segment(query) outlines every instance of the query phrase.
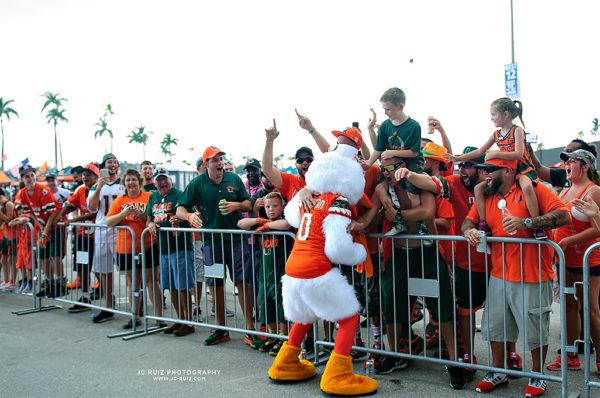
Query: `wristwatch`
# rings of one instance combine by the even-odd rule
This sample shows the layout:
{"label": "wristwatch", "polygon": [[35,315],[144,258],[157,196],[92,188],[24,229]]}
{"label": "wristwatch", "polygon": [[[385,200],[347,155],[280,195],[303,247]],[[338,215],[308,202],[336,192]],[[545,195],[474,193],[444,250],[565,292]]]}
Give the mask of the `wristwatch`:
{"label": "wristwatch", "polygon": [[524,220],[524,224],[526,228],[531,228],[533,222],[531,218],[527,218]]}

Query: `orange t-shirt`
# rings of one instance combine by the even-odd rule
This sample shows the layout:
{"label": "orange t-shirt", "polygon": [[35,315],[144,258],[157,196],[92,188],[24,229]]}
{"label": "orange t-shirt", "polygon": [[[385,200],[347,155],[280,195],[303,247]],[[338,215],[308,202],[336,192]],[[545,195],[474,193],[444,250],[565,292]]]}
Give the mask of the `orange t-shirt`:
{"label": "orange t-shirt", "polygon": [[[546,281],[554,278],[554,273],[552,267],[553,250],[550,246],[543,244],[539,245],[533,244],[505,244],[495,241],[492,245],[491,261],[492,265],[491,275],[498,278],[503,279],[503,265],[505,272],[505,280],[512,282],[533,282]],[[486,220],[494,237],[531,238],[531,231],[527,229],[516,231],[515,235],[508,235],[504,230],[502,224],[503,216],[497,205],[502,196],[497,193],[486,198]],[[540,214],[544,215],[553,210],[569,211],[565,205],[551,189],[542,184],[538,184],[534,189],[539,203]],[[506,201],[506,207],[513,216],[528,218],[529,214],[525,202],[525,197],[521,189],[515,183],[504,197]],[[467,216],[468,219],[477,225],[479,221],[477,206],[473,206]]]}
{"label": "orange t-shirt", "polygon": [[323,231],[323,222],[329,214],[339,215],[351,218],[351,213],[347,199],[342,196],[330,193],[326,193],[315,198],[315,205],[312,211],[308,213],[301,210],[300,224],[296,236],[296,240],[285,267],[285,274],[294,278],[307,279],[315,278],[323,275],[331,270],[331,264],[324,251],[325,245],[325,237]]}
{"label": "orange t-shirt", "polygon": [[301,189],[306,186],[306,179],[297,175],[286,173],[279,171],[282,179],[282,186],[277,188],[284,198],[289,202],[296,193]]}
{"label": "orange t-shirt", "polygon": [[45,223],[47,222],[51,214],[59,212],[62,208],[50,190],[44,186],[36,182],[33,194],[30,198],[26,187],[19,190],[15,196],[14,202],[16,207],[20,206],[22,208],[24,215],[34,214],[36,218]]}
{"label": "orange t-shirt", "polygon": [[[452,205],[455,214],[453,225],[452,235],[462,235],[461,227],[464,220],[475,202],[475,197],[474,192],[467,189],[461,180],[461,175],[454,175],[445,178],[449,188],[450,196],[449,200]],[[477,252],[475,248],[464,241],[458,241],[454,243],[454,255],[455,265],[463,269],[478,272],[485,272],[485,254]],[[447,248],[447,254],[452,258],[452,247]],[[491,267],[488,260],[488,269]],[[471,264],[469,269],[469,257]]]}
{"label": "orange t-shirt", "polygon": [[[381,168],[377,165],[373,164],[370,168],[366,170],[364,175],[365,181],[364,195],[370,199],[372,198],[376,188],[378,178],[381,172]],[[367,238],[367,242],[368,250],[369,254],[377,253],[378,249],[378,238]],[[370,208],[363,197],[359,201],[356,206],[358,216],[362,215]],[[375,226],[370,232],[376,232],[377,227]]]}
{"label": "orange t-shirt", "polygon": [[[149,198],[151,194],[150,192],[143,192],[134,199],[126,195],[117,197],[113,202],[106,217],[109,217],[118,214],[124,209],[126,205],[132,205],[144,213]],[[133,213],[121,221],[119,226],[127,226],[132,228],[135,234],[136,240],[136,253],[141,253],[141,235],[146,226],[146,221],[137,217]],[[132,237],[130,231],[123,229],[118,229],[118,237],[115,248],[116,252],[122,254],[132,254]],[[152,243],[151,234],[147,233],[144,240],[144,249],[148,249]]]}

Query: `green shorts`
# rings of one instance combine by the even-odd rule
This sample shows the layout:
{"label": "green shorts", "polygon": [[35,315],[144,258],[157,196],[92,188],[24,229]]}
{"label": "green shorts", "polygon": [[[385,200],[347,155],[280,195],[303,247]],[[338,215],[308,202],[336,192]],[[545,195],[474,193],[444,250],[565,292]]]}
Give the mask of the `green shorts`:
{"label": "green shorts", "polygon": [[487,281],[489,278],[489,273],[470,271],[457,266],[455,268],[454,280],[455,294],[458,306],[463,309],[477,309],[483,306],[486,299],[487,286]]}
{"label": "green shorts", "polygon": [[[548,344],[550,321],[550,317],[553,295],[552,289],[553,285],[553,280],[539,283],[509,282],[492,276],[489,282],[488,295],[494,299],[486,301],[482,322],[482,339],[497,342],[516,342],[521,336],[524,350],[529,351]],[[540,341],[540,330],[543,332]]]}
{"label": "green shorts", "polygon": [[[382,274],[381,287],[383,310],[385,324],[403,323],[403,334],[408,329],[412,309],[417,296],[425,296],[425,302],[433,318],[439,322],[453,321],[453,314],[454,306],[447,265],[442,255],[433,247],[418,247],[406,249],[395,248],[392,258],[388,261]],[[435,291],[428,297],[425,293],[412,290],[416,294],[410,297],[410,303],[408,294],[409,278],[419,279],[426,284]]]}

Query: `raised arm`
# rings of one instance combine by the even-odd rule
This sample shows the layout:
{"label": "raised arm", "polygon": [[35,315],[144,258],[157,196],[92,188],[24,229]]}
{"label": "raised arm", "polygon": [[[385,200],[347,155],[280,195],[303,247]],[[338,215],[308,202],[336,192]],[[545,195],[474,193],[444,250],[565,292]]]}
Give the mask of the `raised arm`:
{"label": "raised arm", "polygon": [[270,180],[275,187],[280,188],[283,182],[280,173],[278,169],[274,167],[273,162],[273,146],[274,140],[278,137],[279,133],[276,127],[275,119],[273,119],[273,127],[265,129],[266,133],[266,141],[262,159],[262,171],[265,176]]}
{"label": "raised arm", "polygon": [[548,167],[541,164],[539,160],[536,156],[533,150],[530,151],[532,161],[538,175],[540,179],[549,183],[552,183],[551,174],[551,169]]}
{"label": "raised arm", "polygon": [[330,149],[330,145],[325,139],[316,129],[313,125],[309,118],[303,116],[298,113],[297,109],[295,109],[296,114],[298,118],[300,127],[306,130],[312,137],[322,153],[327,153]]}
{"label": "raised arm", "polygon": [[483,146],[473,151],[469,152],[465,154],[458,155],[454,155],[450,153],[447,153],[443,156],[449,161],[456,162],[460,162],[474,159],[479,157],[485,154],[488,149],[495,143],[494,137],[492,134],[488,139]]}
{"label": "raised arm", "polygon": [[448,153],[453,153],[453,152],[450,140],[448,138],[446,133],[439,120],[435,119],[431,119],[431,126],[435,129],[439,131],[441,138],[443,147],[446,148]]}

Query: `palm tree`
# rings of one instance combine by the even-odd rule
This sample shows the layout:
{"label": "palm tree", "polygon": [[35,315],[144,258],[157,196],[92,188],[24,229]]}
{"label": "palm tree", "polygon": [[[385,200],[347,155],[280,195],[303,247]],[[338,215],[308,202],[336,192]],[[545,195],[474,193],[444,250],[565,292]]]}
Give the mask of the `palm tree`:
{"label": "palm tree", "polygon": [[107,134],[110,138],[110,151],[112,154],[113,150],[113,133],[111,129],[109,129],[106,120],[106,116],[102,116],[104,117],[99,118],[99,121],[93,125],[99,127],[99,129],[95,131],[94,136],[95,138],[102,137],[104,133],[108,133]]}
{"label": "palm tree", "polygon": [[2,137],[1,152],[1,170],[4,170],[4,159],[5,155],[4,148],[4,138],[3,121],[3,117],[6,116],[7,120],[10,121],[10,117],[11,113],[18,117],[18,113],[8,105],[15,100],[10,100],[4,101],[3,97],[0,97],[0,125]]}
{"label": "palm tree", "polygon": [[164,137],[160,144],[161,150],[164,155],[169,157],[168,163],[172,163],[172,157],[175,153],[172,153],[170,149],[171,145],[177,145],[178,143],[178,139],[171,137],[171,134],[167,133]]}
{"label": "palm tree", "polygon": [[[58,135],[56,126],[59,120],[62,121],[68,122],[68,119],[64,116],[65,108],[61,109],[63,101],[67,101],[67,99],[59,97],[59,93],[55,94],[47,91],[41,96],[47,98],[42,108],[41,113],[50,105],[54,105],[54,108],[50,109],[46,115],[49,124],[53,121],[54,131],[55,161],[54,167],[57,168],[58,166]],[[62,162],[62,150],[61,152],[61,164]],[[61,166],[62,169],[62,163]]]}
{"label": "palm tree", "polygon": [[138,144],[142,145],[143,151],[143,159],[141,160],[145,160],[145,147],[149,138],[148,135],[153,133],[149,131],[145,132],[145,126],[141,126],[139,127],[138,127],[130,133],[127,137],[130,138],[129,143],[133,143],[134,142]]}

